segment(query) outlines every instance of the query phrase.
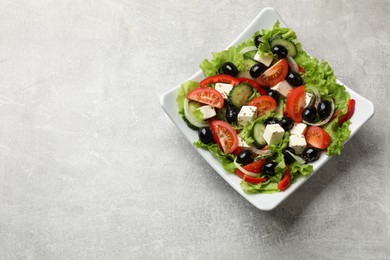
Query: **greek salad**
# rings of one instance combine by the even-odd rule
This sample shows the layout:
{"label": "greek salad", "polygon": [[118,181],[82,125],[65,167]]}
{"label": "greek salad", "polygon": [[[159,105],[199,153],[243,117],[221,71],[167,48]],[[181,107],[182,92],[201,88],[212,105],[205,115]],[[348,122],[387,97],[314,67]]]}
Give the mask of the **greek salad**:
{"label": "greek salad", "polygon": [[205,59],[200,65],[205,77],[201,82],[189,81],[182,83],[177,95],[178,112],[189,127],[197,131],[199,138],[194,144],[198,148],[207,150],[219,160],[224,169],[228,172],[234,173],[242,179],[241,186],[245,193],[272,193],[286,190],[298,177],[311,174],[313,170],[312,164],[324,153],[330,156],[341,154],[344,143],[350,135],[349,127],[354,111],[355,103],[343,86],[337,83],[333,70],[326,61],[320,61],[306,53],[297,39],[295,32],[289,28],[282,28],[277,21],[272,28],[258,31],[248,40],[221,52],[213,53],[213,58],[209,60]]}

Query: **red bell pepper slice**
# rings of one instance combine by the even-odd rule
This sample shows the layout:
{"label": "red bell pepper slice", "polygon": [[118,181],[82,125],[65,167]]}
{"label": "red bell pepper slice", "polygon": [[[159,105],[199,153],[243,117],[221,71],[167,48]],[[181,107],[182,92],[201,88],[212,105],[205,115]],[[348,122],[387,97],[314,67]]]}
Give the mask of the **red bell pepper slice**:
{"label": "red bell pepper slice", "polygon": [[266,182],[269,179],[266,177],[252,177],[245,174],[240,171],[241,170],[236,169],[235,173],[237,173],[235,174],[244,180],[244,181],[255,184]]}
{"label": "red bell pepper slice", "polygon": [[[268,180],[268,178],[266,177],[252,177],[245,174],[241,171],[238,169],[235,170],[236,175],[243,179],[244,181],[249,182],[255,184],[264,182]],[[262,166],[263,166],[265,162],[264,158],[263,160],[258,160],[252,163],[248,164],[242,167],[246,170],[255,173],[259,173]]]}
{"label": "red bell pepper slice", "polygon": [[255,89],[262,95],[266,95],[267,94],[266,90],[265,90],[262,88],[260,86],[256,81],[248,78],[242,77],[238,78],[237,78],[240,82],[241,83],[247,83],[249,84]]}
{"label": "red bell pepper slice", "polygon": [[247,182],[255,184],[266,182],[269,179],[266,177],[257,177],[257,178],[246,175],[244,175],[242,179]]}
{"label": "red bell pepper slice", "polygon": [[290,170],[288,166],[287,168],[282,179],[279,182],[277,186],[277,187],[280,191],[284,191],[285,190],[289,187],[291,180]]}
{"label": "red bell pepper slice", "polygon": [[200,82],[200,87],[207,87],[208,84],[217,83],[219,82],[231,84],[234,86],[239,84],[241,82],[236,78],[226,74],[219,74],[217,75],[211,76],[206,78],[201,81]]}
{"label": "red bell pepper slice", "polygon": [[349,99],[347,104],[348,108],[347,113],[341,116],[338,120],[338,124],[341,125],[346,121],[350,119],[353,115],[355,110],[355,103],[356,103],[354,99]]}

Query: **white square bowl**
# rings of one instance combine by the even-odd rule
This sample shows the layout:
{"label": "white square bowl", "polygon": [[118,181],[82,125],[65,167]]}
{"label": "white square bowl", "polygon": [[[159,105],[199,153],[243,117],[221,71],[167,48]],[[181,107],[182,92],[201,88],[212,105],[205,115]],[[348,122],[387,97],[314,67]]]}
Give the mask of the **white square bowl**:
{"label": "white square bowl", "polygon": [[[212,156],[209,152],[202,149],[195,148],[206,161],[214,168],[217,173],[239,193],[246,199],[256,207],[261,210],[272,210],[296,190],[312,176],[318,173],[318,170],[331,158],[323,153],[318,161],[313,163],[314,170],[312,174],[306,177],[301,177],[286,190],[282,192],[267,194],[247,194],[243,192],[240,185],[241,179],[234,174],[225,171],[217,159]],[[177,90],[181,87],[179,85],[165,93],[161,97],[161,104],[166,113],[174,123],[182,132],[187,138],[191,144],[198,139],[197,131],[190,129],[178,113],[178,109],[176,101]],[[247,27],[229,46],[236,45],[243,41],[248,39],[257,31],[263,29],[272,28],[275,22],[279,20],[281,26],[287,27],[280,15],[272,8],[264,8]],[[351,120],[352,124],[350,126],[351,134],[348,140],[374,115],[374,108],[373,103],[355,92],[346,86],[346,89],[356,102],[355,107],[355,112]],[[202,71],[200,70],[187,80],[201,81],[204,77]],[[336,81],[340,84],[344,85],[341,81]]]}

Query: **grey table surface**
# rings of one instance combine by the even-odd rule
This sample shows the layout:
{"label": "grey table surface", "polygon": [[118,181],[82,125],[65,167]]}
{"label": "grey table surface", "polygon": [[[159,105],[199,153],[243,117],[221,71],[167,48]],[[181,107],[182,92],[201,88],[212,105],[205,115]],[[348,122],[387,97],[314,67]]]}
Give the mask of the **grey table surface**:
{"label": "grey table surface", "polygon": [[[390,242],[389,113],[390,1],[228,1],[144,1],[104,0],[98,1],[2,0],[0,7],[0,259],[370,259],[390,259]],[[331,160],[318,173],[275,210],[268,212],[258,210],[240,196],[204,161],[162,110],[159,103],[159,96],[198,71],[198,64],[212,52],[225,48],[265,6],[273,6],[297,33],[306,50],[315,56],[329,61],[340,80],[374,103],[377,113],[347,144],[342,155]]]}

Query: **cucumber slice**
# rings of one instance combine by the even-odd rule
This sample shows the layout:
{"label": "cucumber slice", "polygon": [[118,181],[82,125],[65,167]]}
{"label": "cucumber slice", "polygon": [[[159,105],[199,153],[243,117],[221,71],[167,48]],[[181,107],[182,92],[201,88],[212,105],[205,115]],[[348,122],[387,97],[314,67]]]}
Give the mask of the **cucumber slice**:
{"label": "cucumber slice", "polygon": [[244,61],[244,67],[242,71],[241,70],[237,77],[241,77],[252,78],[249,72],[253,65],[255,65],[257,62],[254,60],[249,58],[245,58]]}
{"label": "cucumber slice", "polygon": [[263,136],[265,129],[265,125],[259,122],[256,122],[253,128],[253,136],[255,140],[260,146],[264,146],[268,144],[267,143],[263,137]]}
{"label": "cucumber slice", "polygon": [[275,117],[281,119],[283,116],[283,109],[285,104],[285,100],[284,98],[280,98],[279,101],[278,105],[274,113]]}
{"label": "cucumber slice", "polygon": [[207,121],[201,120],[197,118],[194,114],[195,111],[197,111],[197,108],[201,107],[203,105],[195,101],[190,101],[186,98],[184,101],[184,112],[185,118],[192,126],[200,128],[201,127],[205,127],[209,125]]}
{"label": "cucumber slice", "polygon": [[272,48],[275,45],[281,45],[285,47],[288,51],[288,55],[292,57],[295,57],[297,53],[297,50],[295,45],[291,42],[282,38],[276,38],[272,40],[271,39],[270,44]]}
{"label": "cucumber slice", "polygon": [[258,50],[257,47],[253,46],[249,46],[245,48],[240,51],[241,55],[242,53],[245,59],[246,58],[253,59],[256,54]]}
{"label": "cucumber slice", "polygon": [[198,127],[197,127],[190,123],[186,117],[184,116],[182,116],[183,119],[189,128],[193,130],[197,130],[200,128]]}
{"label": "cucumber slice", "polygon": [[245,59],[244,62],[244,70],[245,72],[249,72],[252,67],[257,64],[257,61],[256,61],[252,59]]}
{"label": "cucumber slice", "polygon": [[255,56],[257,52],[257,50],[255,51],[250,51],[244,54],[243,55],[245,59],[251,59],[252,59],[252,61]]}
{"label": "cucumber slice", "polygon": [[247,103],[248,99],[252,96],[253,92],[253,89],[249,84],[245,83],[240,83],[231,90],[229,94],[229,100],[232,104],[238,108],[240,108]]}

